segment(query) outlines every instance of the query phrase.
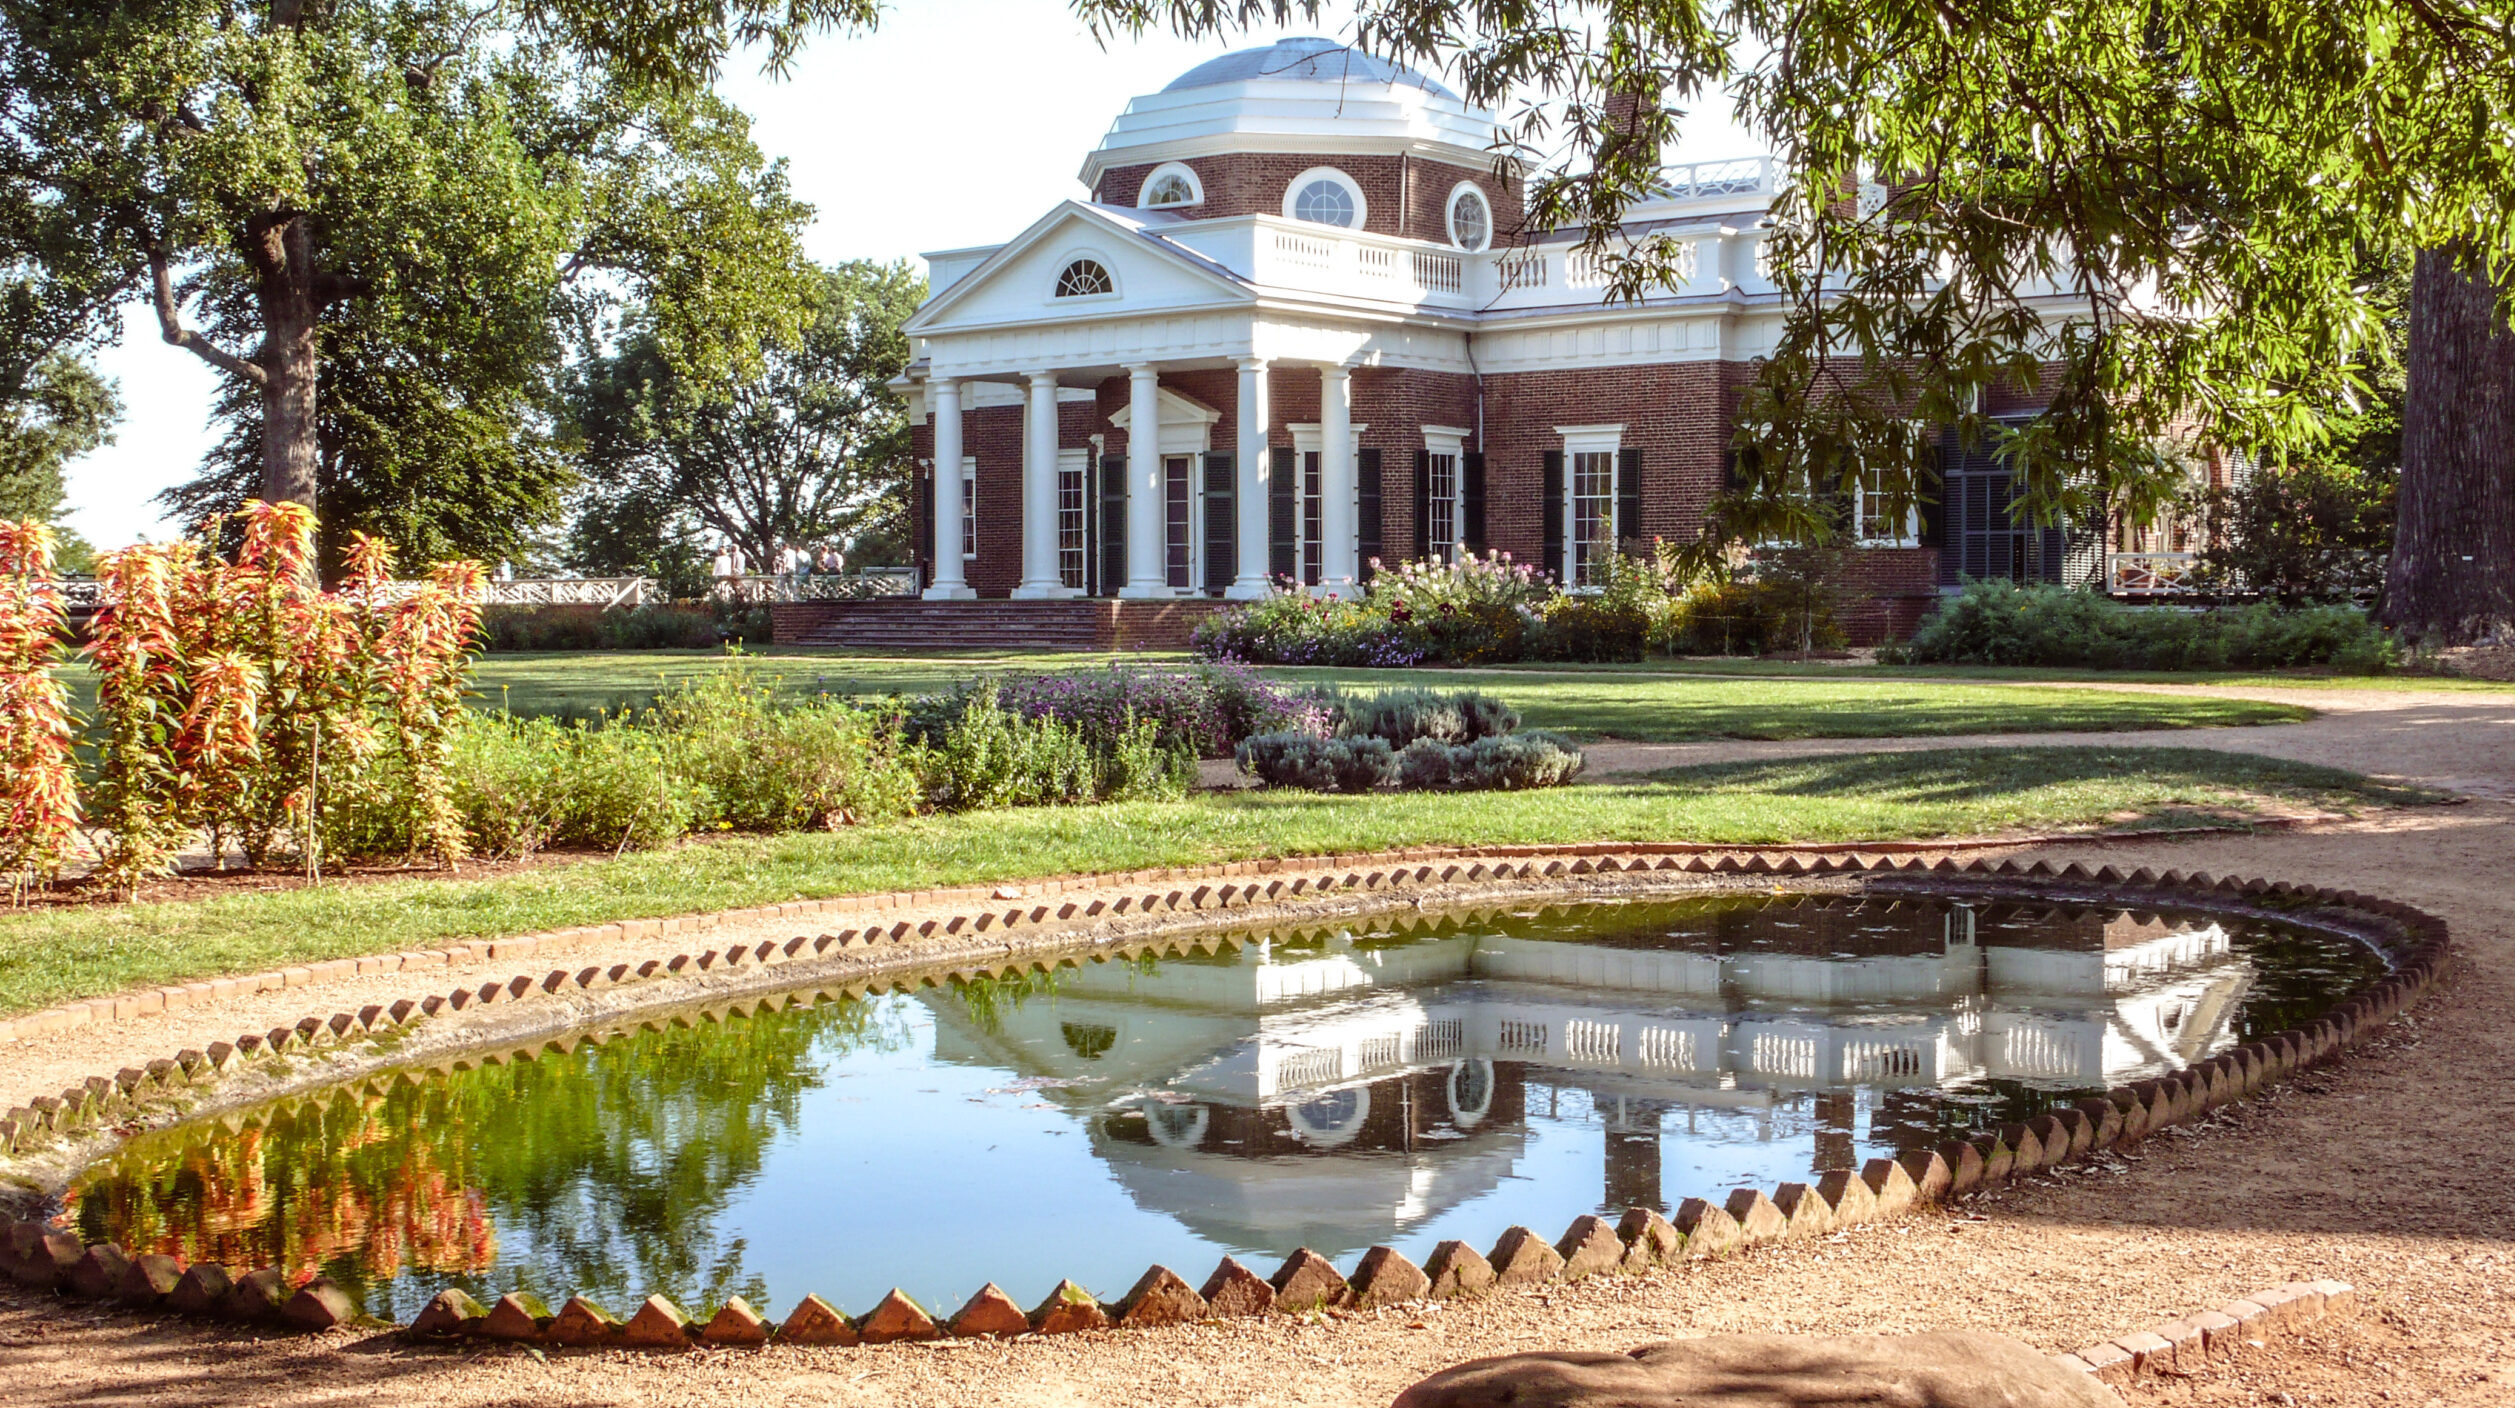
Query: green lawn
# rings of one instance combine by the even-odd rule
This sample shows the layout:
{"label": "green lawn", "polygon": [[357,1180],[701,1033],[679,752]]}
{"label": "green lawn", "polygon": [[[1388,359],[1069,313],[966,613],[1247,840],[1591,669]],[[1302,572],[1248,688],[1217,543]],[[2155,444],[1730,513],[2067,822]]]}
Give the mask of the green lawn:
{"label": "green lawn", "polygon": [[2307,671],[2143,671],[2082,668],[1937,665],[1872,665],[1731,658],[1688,657],[1609,665],[1506,665],[1489,667],[1489,673],[1546,672],[1590,672],[1615,675],[1664,674],[1687,676],[1823,679],[1860,681],[1895,680],[2007,683],[2063,682],[2178,685],[2256,689],[2369,690],[2389,692],[2428,692],[2515,693],[2515,684],[2425,673],[2362,675]]}
{"label": "green lawn", "polygon": [[[2311,716],[2308,709],[2250,701],[1981,684],[1840,677],[1700,678],[1633,672],[1526,669],[1475,671],[1284,669],[1266,672],[1287,680],[1328,682],[1353,690],[1426,684],[1489,689],[1519,709],[1527,726],[1560,730],[1578,737],[1667,742],[1710,738],[1927,737],[1980,732],[2114,731],[2293,722]],[[476,675],[481,705],[531,713],[597,709],[644,701],[672,681],[722,667],[727,657],[707,652],[623,652],[484,656]],[[1114,657],[973,655],[910,659],[822,654],[771,655],[754,662],[794,691],[869,694],[927,692],[990,670],[1095,669]]]}
{"label": "green lawn", "polygon": [[0,1012],[14,1013],[86,995],[287,964],[625,918],[659,916],[857,892],[1416,844],[1537,843],[1638,839],[1747,843],[1985,835],[1995,832],[2159,828],[2303,805],[2341,811],[2436,801],[2433,795],[2324,769],[2208,750],[2054,748],[1992,751],[1946,750],[1674,769],[1651,779],[1538,793],[1348,797],[1255,792],[1197,795],[1181,802],[927,817],[831,833],[735,838],[474,880],[407,879],[177,902],[22,912],[0,918]]}

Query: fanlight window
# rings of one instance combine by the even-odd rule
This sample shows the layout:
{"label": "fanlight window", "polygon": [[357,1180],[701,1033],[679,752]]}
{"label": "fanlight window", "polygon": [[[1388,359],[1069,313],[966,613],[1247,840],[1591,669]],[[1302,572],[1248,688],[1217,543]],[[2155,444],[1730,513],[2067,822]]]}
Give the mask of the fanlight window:
{"label": "fanlight window", "polygon": [[1053,295],[1061,298],[1107,295],[1115,292],[1114,280],[1107,269],[1097,260],[1082,258],[1073,261],[1060,273]]}
{"label": "fanlight window", "polygon": [[1356,209],[1352,194],[1343,184],[1329,178],[1319,178],[1306,183],[1295,196],[1293,213],[1296,219],[1350,228],[1355,223]]}
{"label": "fanlight window", "polygon": [[1148,208],[1193,204],[1198,199],[1196,190],[1185,175],[1177,172],[1167,172],[1157,177],[1147,186],[1141,204]]}
{"label": "fanlight window", "polygon": [[1479,251],[1486,248],[1491,238],[1492,224],[1490,209],[1484,196],[1474,188],[1463,188],[1454,196],[1449,213],[1452,238],[1457,247],[1470,251]]}

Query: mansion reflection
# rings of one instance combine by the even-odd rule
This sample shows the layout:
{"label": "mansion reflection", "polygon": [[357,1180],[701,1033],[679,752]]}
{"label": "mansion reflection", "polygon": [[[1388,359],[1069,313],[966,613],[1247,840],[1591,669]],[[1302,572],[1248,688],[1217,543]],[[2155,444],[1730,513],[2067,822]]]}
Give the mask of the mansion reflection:
{"label": "mansion reflection", "polygon": [[1376,932],[1316,929],[1234,937],[1209,954],[1085,964],[1018,1002],[979,1004],[930,991],[939,1060],[1004,1068],[1082,1122],[1094,1152],[1136,1203],[1230,1247],[1309,1245],[1334,1255],[1388,1240],[1513,1178],[1539,1120],[1592,1123],[1601,1133],[1600,1207],[1666,1206],[1660,1163],[1671,1138],[1808,1142],[1812,1171],[1856,1166],[1862,1151],[1910,1147],[2058,1094],[2092,1090],[2179,1068],[2230,1046],[2254,968],[2219,925],[2138,912],[1794,895],[1767,901],[1581,907],[1432,921]]}

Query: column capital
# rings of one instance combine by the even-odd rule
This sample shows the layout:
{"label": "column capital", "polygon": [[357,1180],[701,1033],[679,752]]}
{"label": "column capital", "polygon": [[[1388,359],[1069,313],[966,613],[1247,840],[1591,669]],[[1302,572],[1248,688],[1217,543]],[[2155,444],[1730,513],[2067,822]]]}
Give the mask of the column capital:
{"label": "column capital", "polygon": [[1120,364],[1132,376],[1157,375],[1160,369],[1160,363],[1149,360],[1140,360]]}
{"label": "column capital", "polygon": [[1340,362],[1319,364],[1319,372],[1324,377],[1338,379],[1348,378],[1355,368],[1352,364]]}
{"label": "column capital", "polygon": [[1032,385],[1036,386],[1042,383],[1054,383],[1061,373],[1053,369],[1044,370],[1027,370],[1020,374]]}
{"label": "column capital", "polygon": [[1270,359],[1262,356],[1249,355],[1234,358],[1236,366],[1243,371],[1264,372],[1270,364]]}

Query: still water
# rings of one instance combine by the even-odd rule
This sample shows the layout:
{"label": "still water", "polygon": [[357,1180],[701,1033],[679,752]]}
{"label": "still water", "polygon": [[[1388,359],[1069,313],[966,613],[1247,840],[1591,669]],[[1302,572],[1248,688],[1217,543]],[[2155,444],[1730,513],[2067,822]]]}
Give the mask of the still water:
{"label": "still water", "polygon": [[859,1313],[894,1285],[946,1312],[989,1279],[1029,1305],[1065,1276],[1114,1298],[1152,1261],[1198,1281],[1225,1251],[1260,1267],[1304,1244],[1339,1260],[1385,1242],[1420,1260],[1450,1236],[1482,1247],[1515,1222],[1552,1237],[1574,1217],[1810,1176],[2180,1066],[2310,1017],[2383,971],[2377,956],[2344,940],[2190,914],[1808,896],[1731,896],[1675,902],[1597,904],[1234,936],[1208,954],[1087,960],[1050,975],[984,980],[620,1032],[567,1052],[455,1071],[421,1070],[138,1137],[71,1190],[71,1215],[83,1237],[239,1266],[274,1264],[333,1275],[376,1313],[406,1319],[435,1291],[584,1293],[618,1311],[657,1291],[698,1312],[735,1293],[776,1314],[810,1291]]}

